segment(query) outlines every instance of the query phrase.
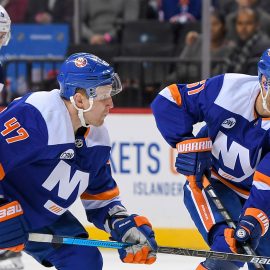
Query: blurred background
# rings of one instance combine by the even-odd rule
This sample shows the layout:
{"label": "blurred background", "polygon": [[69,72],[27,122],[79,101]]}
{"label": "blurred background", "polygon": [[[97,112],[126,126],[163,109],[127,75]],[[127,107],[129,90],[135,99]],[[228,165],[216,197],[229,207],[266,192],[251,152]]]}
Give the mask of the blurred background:
{"label": "blurred background", "polygon": [[262,51],[270,46],[270,30],[269,26],[270,18],[270,6],[267,0],[111,0],[1,0],[0,4],[4,6],[11,18],[12,24],[12,38],[9,46],[1,48],[1,59],[6,72],[6,86],[1,95],[0,105],[6,105],[14,98],[22,95],[30,91],[47,91],[58,87],[55,79],[60,65],[66,56],[76,52],[90,52],[106,60],[115,67],[123,83],[125,94],[115,98],[115,107],[148,107],[156,94],[165,86],[172,83],[185,83],[199,81],[213,75],[226,72],[234,72],[252,74],[257,75],[256,63]]}

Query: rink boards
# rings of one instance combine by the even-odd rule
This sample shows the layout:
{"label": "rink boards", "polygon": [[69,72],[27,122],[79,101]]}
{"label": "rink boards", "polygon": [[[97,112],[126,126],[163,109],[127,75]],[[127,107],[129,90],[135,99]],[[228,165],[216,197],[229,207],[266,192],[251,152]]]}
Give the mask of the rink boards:
{"label": "rink boards", "polygon": [[[111,159],[110,161],[113,174],[120,188],[122,200],[130,213],[138,213],[148,217],[153,225],[160,245],[167,245],[197,248],[206,248],[205,244],[195,228],[191,219],[185,208],[183,201],[183,186],[185,182],[185,178],[177,173],[174,168],[174,165],[176,153],[163,139],[156,128],[154,118],[149,110],[124,110],[114,112],[106,120],[106,124],[109,130],[112,146]],[[74,207],[75,214],[79,216],[87,227],[93,237],[105,239],[107,237],[105,233],[88,226],[80,207]]]}

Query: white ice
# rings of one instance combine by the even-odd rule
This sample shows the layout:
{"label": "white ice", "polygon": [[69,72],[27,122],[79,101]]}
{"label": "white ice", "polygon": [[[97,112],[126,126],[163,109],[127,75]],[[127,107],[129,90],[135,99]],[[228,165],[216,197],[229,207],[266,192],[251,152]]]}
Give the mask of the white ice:
{"label": "white ice", "polygon": [[[104,261],[104,265],[103,270],[162,270],[195,270],[200,261],[204,260],[200,258],[195,258],[182,256],[178,255],[174,255],[158,254],[158,259],[156,263],[152,265],[125,264],[121,262],[116,251],[102,251]],[[25,265],[25,270],[43,270],[48,269],[55,270],[55,268],[46,268],[42,266],[29,256],[25,253],[23,256],[23,261]],[[248,268],[244,267],[243,270]]]}

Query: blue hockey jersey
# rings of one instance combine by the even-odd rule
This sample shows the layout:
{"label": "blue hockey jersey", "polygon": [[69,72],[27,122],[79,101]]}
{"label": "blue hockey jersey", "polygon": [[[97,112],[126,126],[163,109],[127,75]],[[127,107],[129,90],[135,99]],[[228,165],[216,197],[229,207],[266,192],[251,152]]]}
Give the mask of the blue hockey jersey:
{"label": "blue hockey jersey", "polygon": [[159,130],[167,142],[173,147],[186,137],[193,137],[193,124],[204,121],[206,122],[208,129],[208,135],[212,141],[212,145],[213,166],[212,177],[219,180],[232,189],[239,195],[247,200],[244,206],[243,211],[247,208],[251,207],[260,209],[270,216],[270,135],[270,119],[261,118],[256,114],[255,107],[255,102],[260,92],[259,80],[257,76],[251,76],[239,74],[224,74],[197,83],[189,84],[178,84],[171,85],[162,90],[155,99],[152,104],[152,108],[156,123]]}
{"label": "blue hockey jersey", "polygon": [[70,206],[78,197],[82,198],[90,221],[94,222],[96,226],[102,228],[106,213],[105,208],[120,203],[118,187],[111,175],[109,160],[111,147],[108,132],[105,126],[96,127],[92,126],[88,129],[82,127],[75,135],[69,113],[57,89],[50,92],[38,92],[29,94],[12,102],[0,115],[0,179],[5,198],[19,201],[23,209],[26,222],[30,231],[50,224],[57,220]]}

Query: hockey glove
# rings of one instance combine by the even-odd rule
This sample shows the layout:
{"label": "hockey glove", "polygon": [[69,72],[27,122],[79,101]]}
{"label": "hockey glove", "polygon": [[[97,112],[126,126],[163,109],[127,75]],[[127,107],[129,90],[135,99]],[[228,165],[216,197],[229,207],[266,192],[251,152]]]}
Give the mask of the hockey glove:
{"label": "hockey glove", "polygon": [[[147,218],[133,214],[128,217],[127,212],[118,213],[110,217],[107,221],[112,239],[117,241],[131,243],[134,245],[118,250],[121,260],[126,263],[130,263],[151,264],[155,262],[156,258],[157,245],[152,227]],[[121,214],[124,213],[124,215]]]}
{"label": "hockey glove", "polygon": [[243,249],[241,246],[244,244],[249,244],[252,249],[256,249],[259,243],[260,239],[267,231],[269,226],[269,222],[268,218],[265,213],[258,209],[254,208],[246,208],[245,215],[241,217],[235,230],[230,228],[225,229],[224,235],[225,239],[229,246],[231,250],[235,253],[243,253]]}
{"label": "hockey glove", "polygon": [[9,251],[18,252],[24,249],[24,245],[27,240],[25,231],[24,230],[23,221],[22,219],[23,211],[20,204],[16,201],[11,201],[13,202],[6,203],[0,206],[0,249],[11,250]]}
{"label": "hockey glove", "polygon": [[212,143],[209,138],[185,138],[187,139],[177,144],[178,155],[176,159],[175,165],[177,172],[186,176],[194,176],[198,187],[202,189],[202,183],[201,179],[204,174],[209,177],[210,175],[210,170],[212,163],[212,157],[211,153]]}

